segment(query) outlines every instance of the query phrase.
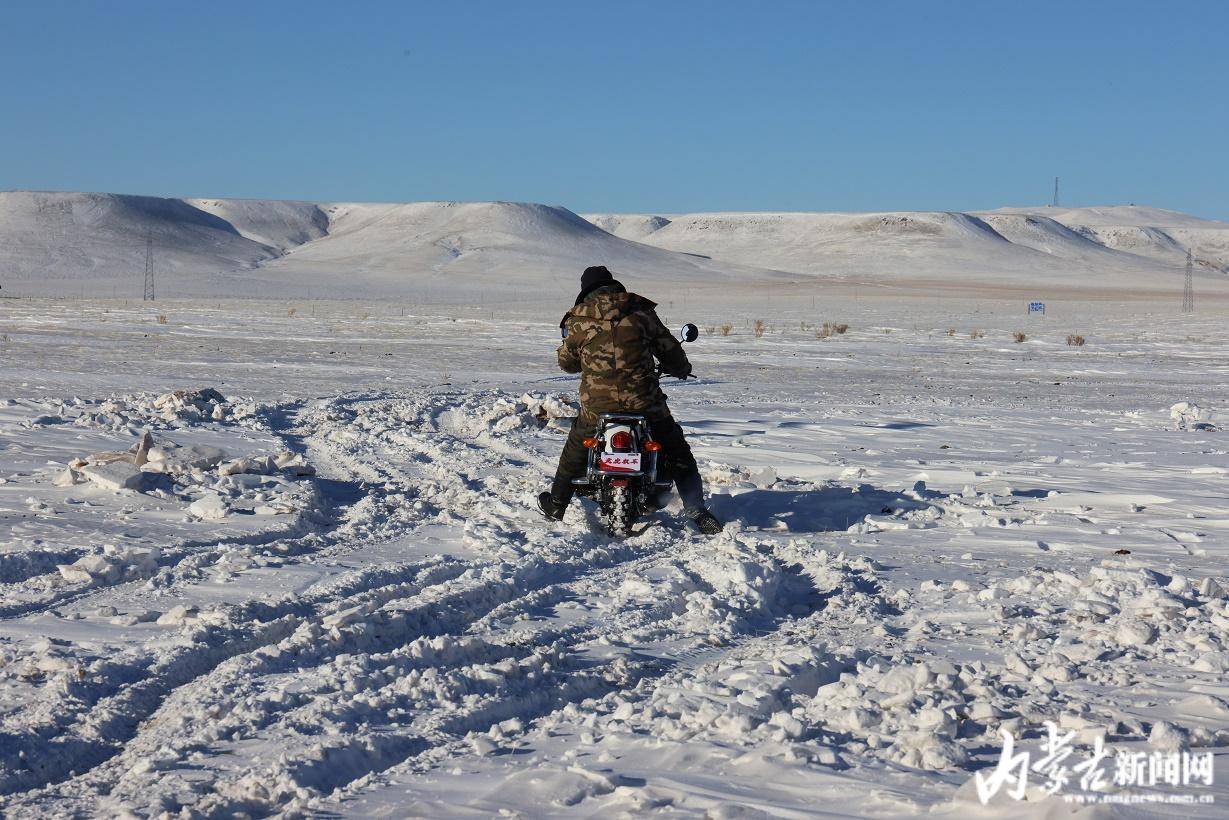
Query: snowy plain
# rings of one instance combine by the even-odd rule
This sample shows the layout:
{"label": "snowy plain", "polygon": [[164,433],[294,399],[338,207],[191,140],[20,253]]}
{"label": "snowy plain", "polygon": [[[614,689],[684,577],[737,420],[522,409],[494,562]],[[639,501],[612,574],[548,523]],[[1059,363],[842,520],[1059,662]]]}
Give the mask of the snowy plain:
{"label": "snowy plain", "polygon": [[[424,305],[398,298],[362,301],[0,300],[0,811],[7,816],[620,816],[799,817],[826,816],[1224,816],[1229,740],[1229,308],[1209,298],[1193,318],[1178,314],[1178,296],[1050,301],[1047,317],[1028,317],[1016,293],[978,298],[889,287],[666,287],[641,274],[627,284],[659,301],[668,324],[694,321],[705,330],[689,351],[700,380],[665,388],[701,463],[715,511],[730,524],[722,537],[700,539],[668,509],[621,543],[601,535],[591,508],[575,504],[561,525],[547,525],[531,508],[561,446],[577,383],[553,367],[558,315],[571,303],[570,287],[543,288],[535,304]],[[1216,804],[1076,808],[1032,789],[1027,802],[978,803],[973,773],[995,765],[1004,727],[1035,743],[1045,719],[1118,748],[1195,748],[1216,752]],[[136,448],[147,431],[153,444],[130,489],[113,490],[73,459]],[[824,321],[850,325],[843,334],[818,333]]]}
{"label": "snowy plain", "polygon": [[[973,774],[994,765],[1004,728],[1035,744],[1046,720],[1118,749],[1215,751],[1217,804],[1090,807],[1084,813],[1214,815],[1226,802],[1223,748],[1229,747],[1226,388],[1229,365],[1229,225],[1155,208],[1008,209],[979,213],[589,215],[527,203],[320,203],[0,192],[0,522],[0,811],[14,815],[606,816],[654,812],[667,816],[1048,816],[1073,810],[1057,797],[979,804]],[[579,269],[603,261],[674,324],[693,320],[705,330],[690,352],[701,380],[668,387],[727,532],[701,540],[666,509],[632,538],[611,542],[583,503],[550,527],[532,511],[574,413],[575,379],[554,369],[558,317],[570,303]],[[1199,313],[1178,314],[1186,251],[1193,253]],[[140,294],[146,242],[152,242],[159,301],[124,301]]]}

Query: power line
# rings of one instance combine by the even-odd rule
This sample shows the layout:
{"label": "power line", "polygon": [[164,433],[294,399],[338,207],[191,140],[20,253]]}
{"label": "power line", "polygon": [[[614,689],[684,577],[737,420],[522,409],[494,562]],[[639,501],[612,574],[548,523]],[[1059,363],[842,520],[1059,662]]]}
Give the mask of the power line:
{"label": "power line", "polygon": [[153,244],[152,237],[147,236],[145,246],[146,247],[144,281],[144,290],[143,301],[155,301],[153,257]]}
{"label": "power line", "polygon": [[1191,250],[1188,248],[1186,263],[1182,313],[1193,313],[1195,309],[1194,304],[1193,275],[1193,256]]}

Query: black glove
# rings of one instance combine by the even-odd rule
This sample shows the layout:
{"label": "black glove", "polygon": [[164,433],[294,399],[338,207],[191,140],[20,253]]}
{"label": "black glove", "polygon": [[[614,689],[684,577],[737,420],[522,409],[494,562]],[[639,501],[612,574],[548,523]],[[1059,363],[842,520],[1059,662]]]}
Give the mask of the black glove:
{"label": "black glove", "polygon": [[690,363],[687,363],[684,370],[677,372],[670,372],[666,374],[684,381],[685,380],[692,375],[692,369]]}

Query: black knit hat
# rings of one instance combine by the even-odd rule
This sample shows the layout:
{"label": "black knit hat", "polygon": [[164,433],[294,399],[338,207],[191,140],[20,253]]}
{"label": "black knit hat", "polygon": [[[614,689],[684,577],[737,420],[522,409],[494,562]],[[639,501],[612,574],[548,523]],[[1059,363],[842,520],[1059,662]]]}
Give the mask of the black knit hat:
{"label": "black knit hat", "polygon": [[586,268],[583,273],[580,281],[582,297],[598,287],[613,281],[613,277],[609,270],[604,266],[599,265]]}
{"label": "black knit hat", "polygon": [[625,292],[625,288],[619,281],[614,279],[605,266],[594,266],[586,269],[581,278],[581,289],[573,304],[579,305],[594,291],[600,288],[607,287],[615,288],[619,292]]}

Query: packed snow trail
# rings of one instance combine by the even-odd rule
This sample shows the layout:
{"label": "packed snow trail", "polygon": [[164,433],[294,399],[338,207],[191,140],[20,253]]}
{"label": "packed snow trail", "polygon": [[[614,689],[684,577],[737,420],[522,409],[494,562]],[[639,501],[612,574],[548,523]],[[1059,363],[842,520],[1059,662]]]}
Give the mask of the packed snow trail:
{"label": "packed snow trail", "polygon": [[[493,397],[469,398],[468,408],[446,395],[427,400],[345,399],[313,404],[299,413],[296,432],[321,468],[343,466],[366,483],[367,493],[329,530],[261,545],[258,550],[313,561],[334,560],[371,542],[396,540],[427,522],[457,521],[475,558],[460,560],[439,557],[342,573],[293,596],[228,605],[206,611],[178,646],[151,651],[146,646],[92,665],[89,685],[75,685],[20,715],[21,727],[7,732],[4,793],[23,793],[16,805],[53,806],[57,800],[124,799],[124,773],[135,773],[130,800],[163,794],[153,781],[170,780],[166,794],[178,793],[181,775],[151,765],[149,756],[177,748],[186,755],[221,741],[252,744],[274,737],[286,762],[267,772],[255,761],[249,770],[228,771],[208,803],[195,808],[222,816],[237,811],[268,811],[317,789],[326,792],[422,753],[438,754],[450,741],[511,719],[524,720],[664,672],[663,661],[594,660],[584,650],[609,641],[610,628],[590,618],[524,635],[506,625],[575,594],[588,578],[600,588],[622,583],[629,568],[652,569],[665,548],[708,549],[695,539],[658,527],[624,543],[612,543],[580,521],[556,536],[529,514],[523,500],[536,486],[538,473],[483,442],[490,434],[460,435],[447,429],[454,415],[490,404]],[[738,618],[746,603],[709,593],[702,613],[684,596],[711,586],[676,557],[674,595],[646,608],[630,598],[623,605],[640,628],[691,618],[705,641],[719,629],[732,637],[749,628]],[[355,758],[348,766],[317,766],[325,753],[311,730],[297,755],[286,734],[336,721],[353,722],[360,703],[359,715],[377,708],[383,719],[413,710],[427,714],[406,724],[366,725],[327,752]],[[355,690],[355,669],[336,666],[357,652],[364,656],[361,668],[380,668],[375,689]],[[460,678],[431,686],[439,710],[423,709],[424,692],[410,684],[413,670],[427,670],[432,681],[450,674]],[[172,569],[161,580],[172,587],[195,576]],[[458,686],[476,704],[459,703],[451,687]],[[313,695],[285,695],[306,686]],[[232,754],[214,758],[234,766]]]}
{"label": "packed snow trail", "polygon": [[[462,803],[479,812],[531,805],[542,812],[594,814],[666,808],[697,815],[729,803],[769,813],[804,816],[813,808],[813,786],[855,805],[861,788],[878,814],[908,814],[932,805],[962,812],[971,770],[985,765],[999,727],[1031,733],[1047,718],[1092,737],[1210,747],[1228,744],[1226,698],[1213,681],[1229,667],[1229,599],[1224,578],[1157,572],[1126,557],[1037,562],[1093,519],[1071,494],[1011,490],[941,492],[918,480],[899,492],[869,485],[858,468],[821,483],[779,476],[767,467],[706,463],[706,479],[733,525],[715,539],[700,538],[663,512],[622,541],[606,538],[593,514],[575,503],[561,525],[545,523],[531,507],[575,409],[558,396],[463,389],[357,394],[252,408],[229,418],[176,421],[158,437],[221,436],[283,448],[316,469],[282,492],[309,505],[285,523],[162,546],[155,558],[74,583],[58,580],[38,551],[5,554],[21,600],[6,605],[4,627],[71,635],[3,648],[7,710],[0,718],[0,809],[12,814],[265,815],[313,811],[442,813]],[[977,532],[1012,544],[1024,528],[1058,528],[1023,564],[936,580],[920,550]],[[198,475],[203,487],[232,487],[223,505],[239,510],[261,477],[236,482],[217,466]],[[799,437],[806,425],[757,419],[751,424],[769,451],[777,434]],[[1205,536],[1140,522],[1148,538],[1200,545]],[[1155,699],[1171,703],[1161,720],[1130,693],[1147,675]],[[699,440],[737,428],[734,418],[696,422]],[[117,403],[140,422],[144,399]],[[120,519],[164,514],[128,505]],[[91,550],[51,551],[57,563]],[[127,614],[160,610],[156,623]],[[83,429],[99,418],[87,401]]]}

